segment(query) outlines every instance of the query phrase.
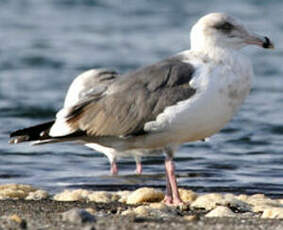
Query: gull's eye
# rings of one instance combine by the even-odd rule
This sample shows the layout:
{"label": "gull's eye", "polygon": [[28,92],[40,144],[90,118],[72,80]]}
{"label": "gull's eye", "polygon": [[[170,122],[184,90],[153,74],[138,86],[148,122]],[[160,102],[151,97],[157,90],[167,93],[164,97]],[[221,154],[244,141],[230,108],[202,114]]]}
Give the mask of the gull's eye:
{"label": "gull's eye", "polygon": [[222,32],[228,33],[232,31],[234,27],[231,23],[227,22],[223,22],[225,23],[218,24],[214,27],[218,30],[224,31]]}

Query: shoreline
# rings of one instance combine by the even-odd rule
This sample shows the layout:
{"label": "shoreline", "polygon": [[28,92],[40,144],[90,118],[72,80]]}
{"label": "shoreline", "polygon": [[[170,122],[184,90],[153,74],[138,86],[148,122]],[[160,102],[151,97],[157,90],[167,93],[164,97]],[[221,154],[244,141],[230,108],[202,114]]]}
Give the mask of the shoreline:
{"label": "shoreline", "polygon": [[162,202],[164,195],[162,191],[154,188],[143,187],[133,191],[129,191],[125,190],[116,192],[95,191],[83,189],[66,190],[54,195],[50,195],[46,191],[35,188],[29,185],[13,184],[0,185],[0,229],[87,229],[91,230],[114,229],[159,229],[163,230],[174,229],[205,229],[210,230],[217,229],[234,230],[270,229],[275,230],[283,229],[283,199],[272,199],[262,194],[248,195],[243,194],[239,195],[235,195],[230,193],[218,193],[198,194],[190,190],[183,189],[179,189],[182,200],[185,201],[185,205],[179,206],[167,206]]}
{"label": "shoreline", "polygon": [[[135,206],[122,204],[117,202],[104,203],[73,201],[64,202],[49,200],[32,201],[20,200],[6,200],[1,202],[0,211],[2,216],[0,219],[0,228],[5,229],[63,229],[68,229],[72,230],[79,229],[99,230],[106,229],[121,229],[119,230],[128,229],[159,229],[163,230],[174,229],[186,229],[197,230],[202,229],[211,230],[215,229],[236,230],[272,229],[275,230],[283,229],[283,221],[274,219],[262,219],[252,216],[208,218],[204,217],[205,212],[194,212],[190,210],[184,211],[179,211],[177,216],[173,217],[143,217],[131,215],[121,215],[120,213]],[[88,210],[93,212],[94,219],[90,221],[80,222],[80,220],[64,221],[62,217],[64,213],[75,208],[82,210]]]}

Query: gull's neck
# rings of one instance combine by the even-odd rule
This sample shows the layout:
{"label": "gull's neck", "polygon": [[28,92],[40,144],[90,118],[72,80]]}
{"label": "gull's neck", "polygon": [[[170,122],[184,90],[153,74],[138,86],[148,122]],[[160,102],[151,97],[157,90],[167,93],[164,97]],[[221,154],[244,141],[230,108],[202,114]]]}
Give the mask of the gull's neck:
{"label": "gull's neck", "polygon": [[199,27],[194,26],[191,33],[191,49],[194,53],[198,53],[199,55],[204,56],[208,58],[217,62],[222,62],[222,61],[230,59],[234,57],[239,53],[238,51],[238,47],[235,47],[229,46],[222,41],[216,38],[207,38],[200,29]]}
{"label": "gull's neck", "polygon": [[226,48],[218,46],[208,45],[203,46],[197,45],[196,47],[193,43],[190,50],[194,52],[201,56],[206,57],[217,62],[222,62],[233,59],[238,56],[240,52],[237,50],[229,48]]}

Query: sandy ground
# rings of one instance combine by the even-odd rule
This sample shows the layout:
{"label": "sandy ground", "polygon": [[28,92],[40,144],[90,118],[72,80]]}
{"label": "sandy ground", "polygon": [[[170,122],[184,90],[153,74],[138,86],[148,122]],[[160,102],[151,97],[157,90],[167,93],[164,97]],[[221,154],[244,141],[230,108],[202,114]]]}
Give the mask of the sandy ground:
{"label": "sandy ground", "polygon": [[[228,217],[214,218],[205,218],[206,211],[179,210],[174,218],[170,217],[160,218],[129,216],[124,216],[120,214],[125,210],[134,206],[123,204],[118,202],[102,203],[74,201],[66,202],[55,201],[49,199],[40,201],[14,200],[1,200],[0,211],[1,215],[0,222],[0,229],[66,229],[70,230],[75,229],[96,230],[105,229],[112,230],[117,229],[121,230],[142,229],[157,229],[164,230],[173,229],[184,230],[182,229],[198,230],[202,229],[209,230],[215,229],[236,230],[250,230],[260,229],[264,230],[268,229],[275,230],[283,229],[283,221],[274,219],[261,219],[257,216],[245,216],[229,218]],[[86,218],[83,222],[75,218],[72,220],[63,220],[63,213],[74,208],[91,210],[93,219]]]}

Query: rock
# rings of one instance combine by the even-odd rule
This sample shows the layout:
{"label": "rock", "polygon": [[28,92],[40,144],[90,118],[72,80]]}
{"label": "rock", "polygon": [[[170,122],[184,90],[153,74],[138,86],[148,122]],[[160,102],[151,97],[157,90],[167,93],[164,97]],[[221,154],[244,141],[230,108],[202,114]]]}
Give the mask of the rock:
{"label": "rock", "polygon": [[123,215],[131,215],[141,217],[149,217],[151,213],[152,210],[154,210],[146,205],[142,205],[144,206],[141,206],[131,209],[126,210],[121,213]]}
{"label": "rock", "polygon": [[114,201],[118,201],[120,197],[119,195],[108,192],[102,191],[98,191],[100,192],[93,192],[87,196],[88,200],[90,201],[104,203],[109,203]]}
{"label": "rock", "polygon": [[219,206],[217,207],[205,215],[205,217],[235,217],[236,215],[236,214],[232,212],[229,208],[223,206]]}
{"label": "rock", "polygon": [[251,212],[252,210],[252,206],[245,202],[238,199],[237,198],[235,195],[231,194],[227,193],[229,194],[225,194],[224,197],[223,202],[220,202],[220,205],[230,207],[228,208],[232,209],[237,212]]}
{"label": "rock", "polygon": [[81,230],[96,230],[95,226],[91,225],[87,225]]}
{"label": "rock", "polygon": [[28,200],[38,200],[47,199],[49,196],[48,192],[43,190],[38,190],[34,192],[30,192],[28,195],[25,199]]}
{"label": "rock", "polygon": [[163,200],[164,198],[164,194],[159,190],[157,190],[153,188],[143,187],[145,188],[140,188],[136,190],[129,195],[127,200],[127,204],[140,204],[146,202],[159,202]]}
{"label": "rock", "polygon": [[118,201],[122,203],[127,203],[127,200],[129,196],[132,192],[130,191],[118,191],[116,194],[121,197],[119,199]]}
{"label": "rock", "polygon": [[0,185],[0,200],[9,199],[24,199],[28,196],[30,192],[32,192],[36,191],[36,189],[29,185],[17,184],[8,184],[4,185]]}
{"label": "rock", "polygon": [[262,215],[261,218],[266,218],[279,219],[283,219],[283,209],[282,207],[278,208],[274,207],[276,208],[272,207],[274,208],[268,208],[264,210]]}
{"label": "rock", "polygon": [[126,210],[121,212],[121,215],[124,216],[135,216],[136,214],[134,210],[132,209],[128,209]]}
{"label": "rock", "polygon": [[238,199],[232,194],[228,194],[222,195],[223,194],[210,193],[212,194],[207,194],[197,197],[197,198],[190,206],[191,208],[196,209],[204,209],[208,211],[212,210],[218,206],[226,206],[235,209],[240,212],[248,212],[252,210],[251,206],[248,204]]}
{"label": "rock", "polygon": [[183,220],[190,221],[195,221],[199,220],[199,217],[196,215],[187,215],[183,217],[185,219]]}
{"label": "rock", "polygon": [[140,206],[134,209],[134,211],[135,215],[139,216],[143,216],[146,217],[150,215],[150,212],[154,209],[149,208],[151,207],[145,206]]}
{"label": "rock", "polygon": [[25,220],[20,217],[16,214],[10,216],[8,216],[8,220],[10,223],[10,225],[12,225],[16,224],[18,226],[12,227],[14,226],[10,226],[12,230],[13,229],[18,228],[25,229],[27,228],[27,224]]}
{"label": "rock", "polygon": [[65,190],[61,193],[57,194],[53,197],[54,200],[59,201],[88,201],[104,203],[108,203],[114,201],[118,201],[120,198],[120,196],[115,193],[113,193],[102,191],[93,192],[88,190],[80,189],[76,189],[78,190]]}
{"label": "rock", "polygon": [[198,197],[197,198],[190,206],[191,208],[196,209],[201,209],[210,210],[214,209],[217,205],[217,204],[222,202],[223,198],[224,197],[220,194],[215,193],[212,193],[208,194],[202,195]]}
{"label": "rock", "polygon": [[266,218],[275,219],[283,219],[283,208],[268,208],[264,210],[261,216],[261,218],[266,219]]}
{"label": "rock", "polygon": [[90,194],[90,191],[82,189],[78,189],[76,190],[65,190],[61,193],[57,194],[53,197],[54,200],[59,201],[84,201],[88,199],[88,195]]}
{"label": "rock", "polygon": [[88,222],[95,222],[95,217],[88,212],[86,210],[77,208],[74,208],[61,214],[62,218],[63,221],[70,222],[76,224],[80,224]]}
{"label": "rock", "polygon": [[196,201],[197,195],[197,194],[191,190],[188,190],[180,188],[181,189],[178,189],[180,196],[183,202],[188,203],[192,203],[195,199]]}
{"label": "rock", "polygon": [[85,211],[86,211],[92,215],[94,215],[98,212],[94,209],[92,208],[86,208]]}
{"label": "rock", "polygon": [[157,213],[159,212],[161,216],[173,216],[177,215],[177,210],[175,206],[167,206],[166,204],[162,203],[151,203],[150,205],[149,203],[149,208],[153,209]]}
{"label": "rock", "polygon": [[0,185],[0,191],[7,190],[5,189],[16,190],[21,190],[28,193],[29,192],[38,190],[37,189],[32,187],[31,185],[19,184],[3,184],[5,185]]}
{"label": "rock", "polygon": [[17,216],[19,215],[13,214],[15,215],[12,215],[8,217],[10,221],[11,220],[14,221],[18,223],[21,223],[22,221],[21,217]]}
{"label": "rock", "polygon": [[148,205],[144,205],[131,209],[125,210],[127,211],[122,212],[122,215],[133,215],[139,217],[144,217],[159,218],[163,218],[172,217],[177,215],[177,212],[175,208],[169,207],[163,204],[159,205],[157,205],[161,203],[154,203],[154,205],[152,204]]}
{"label": "rock", "polygon": [[262,212],[266,209],[274,207],[281,208],[283,208],[283,205],[279,202],[275,200],[273,200],[267,197],[263,194],[256,194],[251,196],[243,195],[239,195],[237,198],[245,202],[251,206],[251,210],[254,212]]}
{"label": "rock", "polygon": [[247,201],[249,197],[249,196],[245,194],[241,194],[237,196],[236,197],[236,198],[244,202],[248,202]]}
{"label": "rock", "polygon": [[153,203],[149,204],[149,207],[153,209],[166,210],[168,210],[169,207],[163,203],[159,202],[160,203]]}

